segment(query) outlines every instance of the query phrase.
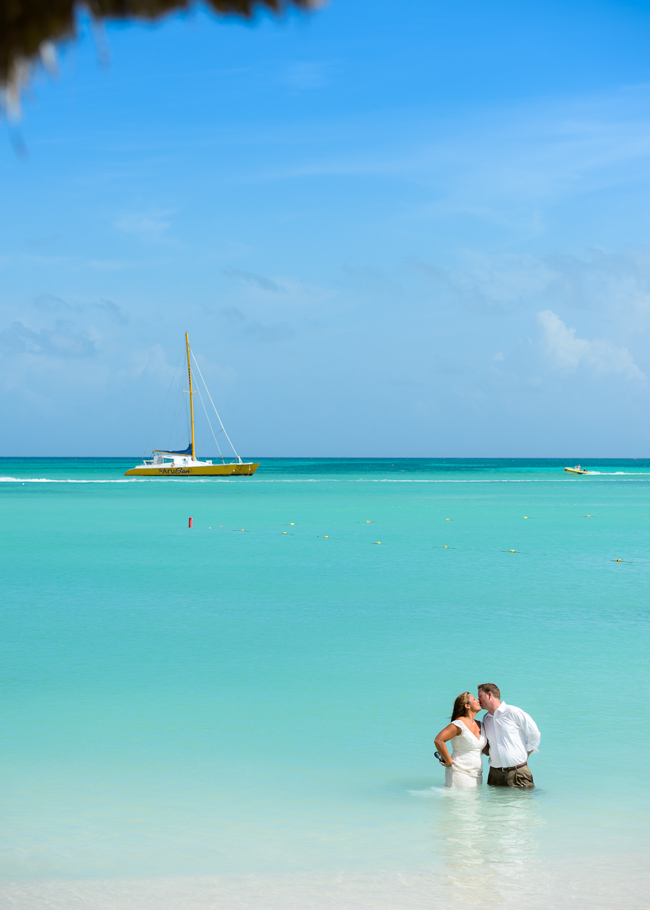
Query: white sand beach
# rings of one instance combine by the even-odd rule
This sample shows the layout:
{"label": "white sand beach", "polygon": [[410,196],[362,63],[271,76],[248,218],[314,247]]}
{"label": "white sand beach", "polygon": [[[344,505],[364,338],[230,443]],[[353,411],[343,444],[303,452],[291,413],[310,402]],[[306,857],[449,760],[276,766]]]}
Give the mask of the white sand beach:
{"label": "white sand beach", "polygon": [[647,910],[650,906],[647,887],[648,854],[576,857],[519,866],[478,866],[460,857],[456,870],[324,873],[187,877],[132,880],[16,882],[0,884],[0,903],[5,910],[307,910],[429,910],[443,902],[445,907],[459,910],[467,908],[553,910]]}

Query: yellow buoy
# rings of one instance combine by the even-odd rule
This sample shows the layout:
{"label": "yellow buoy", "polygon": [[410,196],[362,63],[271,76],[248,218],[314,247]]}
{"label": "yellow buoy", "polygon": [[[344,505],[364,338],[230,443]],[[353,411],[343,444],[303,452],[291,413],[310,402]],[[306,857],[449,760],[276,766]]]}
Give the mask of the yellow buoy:
{"label": "yellow buoy", "polygon": [[513,553],[516,552],[514,549],[510,549],[509,552]]}
{"label": "yellow buoy", "polygon": [[524,516],[524,519],[527,519],[528,517],[529,516]]}
{"label": "yellow buoy", "polygon": [[375,542],[375,544],[382,544],[380,543],[382,542],[379,541]]}
{"label": "yellow buoy", "polygon": [[447,545],[443,545],[443,548],[448,548],[448,546]]}
{"label": "yellow buoy", "polygon": [[283,532],[284,535],[288,534],[286,533],[288,532]]}
{"label": "yellow buoy", "polygon": [[619,558],[615,559],[616,562],[620,562],[623,561]]}
{"label": "yellow buoy", "polygon": [[324,539],[328,539],[328,535],[324,535]]}
{"label": "yellow buoy", "polygon": [[290,525],[293,526],[296,524],[293,522],[291,522]]}

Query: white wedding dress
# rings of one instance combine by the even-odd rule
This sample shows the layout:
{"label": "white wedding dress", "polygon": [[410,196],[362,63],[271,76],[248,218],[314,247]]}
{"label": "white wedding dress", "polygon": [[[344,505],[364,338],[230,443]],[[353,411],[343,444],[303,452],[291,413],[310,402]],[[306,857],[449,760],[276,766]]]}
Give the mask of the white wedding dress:
{"label": "white wedding dress", "polygon": [[474,788],[482,784],[482,751],[487,741],[482,724],[480,737],[476,737],[465,725],[461,718],[452,722],[462,731],[451,740],[453,747],[451,755],[453,765],[445,768],[445,783],[447,788]]}

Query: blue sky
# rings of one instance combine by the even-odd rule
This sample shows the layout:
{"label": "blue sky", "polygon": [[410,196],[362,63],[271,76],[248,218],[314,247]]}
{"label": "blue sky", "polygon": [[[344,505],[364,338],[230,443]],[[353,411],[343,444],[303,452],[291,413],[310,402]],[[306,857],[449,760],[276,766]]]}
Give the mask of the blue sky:
{"label": "blue sky", "polygon": [[[80,40],[59,50],[59,77],[37,76],[24,100],[21,121],[4,125],[0,156],[0,353],[2,455],[141,455],[147,446],[171,443],[151,435],[179,361],[186,332],[237,449],[249,456],[650,456],[650,7],[641,3],[469,2],[333,0],[318,12],[252,23],[215,19],[201,10],[154,25],[112,25],[98,46],[86,21],[80,22]],[[102,42],[110,50],[110,65],[102,65]],[[16,136],[28,151],[16,154]]]}

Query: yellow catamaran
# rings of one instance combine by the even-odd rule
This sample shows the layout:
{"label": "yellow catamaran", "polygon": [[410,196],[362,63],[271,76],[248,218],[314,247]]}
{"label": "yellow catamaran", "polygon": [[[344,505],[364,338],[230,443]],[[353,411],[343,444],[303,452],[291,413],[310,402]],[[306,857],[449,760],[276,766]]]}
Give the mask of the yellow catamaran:
{"label": "yellow catamaran", "polygon": [[[260,463],[244,462],[236,452],[215,407],[195,358],[194,361],[221,428],[237,459],[228,464],[222,455],[220,464],[209,461],[201,461],[196,458],[194,423],[194,407],[193,396],[195,392],[192,383],[191,355],[188,333],[185,333],[189,387],[191,440],[187,448],[181,451],[154,450],[152,459],[144,459],[142,463],[125,472],[125,475],[163,477],[226,476],[251,476],[259,466]],[[212,433],[217,445],[216,436]]]}

